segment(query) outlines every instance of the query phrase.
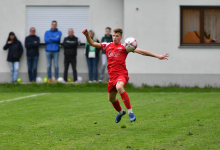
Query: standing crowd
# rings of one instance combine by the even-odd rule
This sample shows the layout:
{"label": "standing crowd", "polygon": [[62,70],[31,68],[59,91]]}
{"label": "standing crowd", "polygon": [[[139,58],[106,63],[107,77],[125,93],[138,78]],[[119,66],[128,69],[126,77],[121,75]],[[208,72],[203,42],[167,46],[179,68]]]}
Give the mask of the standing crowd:
{"label": "standing crowd", "polygon": [[[52,60],[53,60],[55,72],[55,77],[54,82],[58,82],[59,72],[59,63],[58,65],[59,59],[60,43],[62,32],[58,30],[57,25],[57,21],[52,21],[51,29],[45,32],[44,39],[46,45],[45,50],[46,50],[47,66],[47,70],[48,82],[52,82],[52,70],[51,72]],[[73,72],[73,76],[74,82],[77,82],[77,70],[76,66],[77,62],[77,48],[79,44],[79,39],[74,35],[74,31],[71,27],[68,31],[68,37],[65,37],[63,41],[64,53],[64,73],[63,78],[67,83],[69,65],[71,64]],[[30,82],[36,82],[37,72],[37,67],[39,58],[39,54],[40,38],[35,34],[36,30],[33,26],[30,29],[30,33],[25,39],[25,44],[27,60],[28,72]],[[100,77],[98,81],[98,65],[99,59],[100,49],[90,46],[86,41],[85,48],[85,53],[88,67],[89,83],[96,82],[102,82],[104,78],[105,71],[107,64],[107,59],[105,51],[102,51],[101,59],[102,61]],[[21,57],[23,53],[23,47],[21,42],[17,38],[14,32],[10,32],[6,43],[3,48],[4,50],[8,50],[7,60],[9,63],[11,74],[12,82],[17,82],[19,66],[19,62]],[[105,30],[106,34],[102,39],[101,42],[105,42],[107,43],[112,42],[111,28],[107,26]],[[95,36],[94,30],[90,30],[89,35],[94,42],[100,42]]]}

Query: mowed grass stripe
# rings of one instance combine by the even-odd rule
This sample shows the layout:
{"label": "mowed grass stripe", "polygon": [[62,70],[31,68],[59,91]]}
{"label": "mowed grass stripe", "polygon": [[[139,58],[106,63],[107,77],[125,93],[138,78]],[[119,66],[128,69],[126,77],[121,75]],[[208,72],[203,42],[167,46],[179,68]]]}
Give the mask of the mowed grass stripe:
{"label": "mowed grass stripe", "polygon": [[14,101],[24,99],[25,99],[38,96],[44,95],[47,93],[43,93],[39,94],[29,95],[27,96],[14,98],[13,99],[1,100],[0,103]]}
{"label": "mowed grass stripe", "polygon": [[22,97],[35,94],[40,94],[38,93],[0,93],[0,101],[7,100],[8,99],[12,99],[20,97]]}
{"label": "mowed grass stripe", "polygon": [[[130,147],[134,149],[217,149],[220,147],[219,115],[220,97],[220,93],[165,93],[161,94],[155,93],[129,93],[133,109],[137,118],[137,122],[130,123],[127,113],[118,125],[114,121],[117,113],[113,108],[107,97],[107,93],[52,93],[54,94],[44,95],[37,97],[32,97],[31,101],[27,99],[19,101],[14,101],[0,106],[0,149],[126,149]],[[124,105],[119,95],[121,105],[125,109]],[[126,128],[120,129],[121,125],[126,125]]]}

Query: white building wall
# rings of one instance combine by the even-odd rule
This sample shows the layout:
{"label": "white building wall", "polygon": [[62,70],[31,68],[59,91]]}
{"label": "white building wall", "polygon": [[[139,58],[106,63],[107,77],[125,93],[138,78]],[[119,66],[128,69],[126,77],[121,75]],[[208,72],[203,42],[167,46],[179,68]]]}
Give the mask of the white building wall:
{"label": "white building wall", "polygon": [[[214,0],[143,0],[61,0],[0,0],[0,16],[1,20],[0,29],[1,33],[0,40],[0,47],[3,47],[9,32],[14,31],[18,38],[24,45],[24,40],[28,33],[26,33],[26,6],[90,6],[90,29],[94,30],[98,39],[101,40],[101,38],[104,34],[106,26],[110,26],[113,29],[117,27],[124,29],[124,38],[132,36],[136,38],[138,42],[138,47],[144,49],[151,51],[158,54],[170,53],[170,57],[168,61],[147,57],[141,56],[137,54],[129,54],[127,60],[127,66],[130,78],[130,82],[137,86],[141,86],[142,84],[155,85],[161,85],[178,84],[182,86],[198,86],[202,87],[206,85],[220,86],[220,61],[219,57],[220,53],[220,47],[211,48],[211,47],[206,48],[202,47],[192,48],[180,48],[180,5],[199,6],[220,6],[220,0]],[[9,66],[6,60],[7,55],[6,51],[0,50],[0,82],[8,82],[11,80]],[[84,79],[88,79],[88,74],[86,60],[83,52],[84,48],[79,46],[77,59],[78,59],[77,67],[79,75],[84,77]],[[40,59],[38,65],[38,73],[41,77],[46,76],[46,59],[44,46],[40,46]],[[26,81],[28,81],[26,58],[25,52],[20,61],[19,77],[21,77]],[[63,70],[63,50],[61,47],[59,63],[60,71],[60,76],[62,76]],[[50,24],[48,24],[48,29],[50,28]],[[69,71],[71,74],[71,69]]]}
{"label": "white building wall", "polygon": [[[0,50],[0,82],[11,82],[10,71],[9,66],[6,60],[8,51],[3,51],[3,46],[5,45],[9,32],[11,31],[15,32],[16,36],[22,43],[24,47],[24,40],[28,33],[26,33],[26,6],[89,6],[90,12],[90,29],[94,30],[96,37],[100,40],[105,33],[105,29],[108,25],[112,28],[118,27],[123,28],[123,0],[79,0],[31,0],[0,0],[0,14],[1,22],[0,29],[1,33],[0,40],[0,46],[2,50]],[[88,77],[88,72],[86,60],[84,53],[84,47],[82,46],[78,48],[78,53],[77,60],[78,58],[77,67],[78,75],[83,77],[86,81]],[[42,77],[46,76],[46,63],[45,46],[40,46],[40,53],[38,67],[38,76]],[[23,81],[28,81],[27,67],[26,54],[26,49],[24,48],[24,53],[20,61],[19,73],[18,77],[22,77]],[[63,76],[64,67],[64,63],[63,48],[61,48],[60,51],[59,64],[59,68],[60,76]],[[69,72],[71,76],[72,69],[69,67]],[[48,31],[51,27],[51,24],[48,24]],[[41,39],[41,43],[44,43],[44,39]],[[99,65],[100,69],[101,60],[100,58]],[[58,23],[58,30],[59,28],[59,21]],[[53,19],[51,17],[51,22]],[[84,29],[84,27],[81,28]]]}
{"label": "white building wall", "polygon": [[129,54],[127,61],[127,65],[130,75],[130,81],[139,86],[143,83],[151,85],[161,85],[178,84],[182,86],[206,86],[204,85],[220,86],[220,66],[219,68],[220,60],[219,58],[220,54],[220,47],[214,48],[180,48],[180,6],[184,5],[195,6],[220,6],[220,0],[213,0],[211,1],[205,0],[155,0],[125,0],[124,5],[124,30],[125,32],[124,37],[134,36],[138,43],[138,47],[159,54],[169,53],[170,57],[168,61],[155,59],[155,58],[146,57],[136,54]]}

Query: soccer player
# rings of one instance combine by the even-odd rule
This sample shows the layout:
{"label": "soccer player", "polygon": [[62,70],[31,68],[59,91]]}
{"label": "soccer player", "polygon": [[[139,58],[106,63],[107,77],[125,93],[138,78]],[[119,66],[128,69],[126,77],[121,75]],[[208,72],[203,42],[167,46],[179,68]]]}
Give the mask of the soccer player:
{"label": "soccer player", "polygon": [[[111,103],[118,113],[115,120],[116,123],[120,122],[122,116],[126,114],[126,111],[121,108],[119,101],[116,97],[117,92],[119,93],[128,111],[129,116],[131,122],[136,120],[136,118],[132,110],[128,94],[127,93],[124,88],[128,81],[129,80],[128,73],[125,62],[127,56],[129,52],[125,49],[124,45],[120,42],[122,38],[122,33],[123,33],[122,29],[118,28],[117,28],[113,30],[113,42],[109,43],[97,43],[92,40],[89,36],[88,31],[89,30],[85,29],[81,32],[85,35],[89,45],[97,48],[106,52],[107,60],[107,67],[109,75],[108,92],[108,98]],[[148,51],[137,48],[132,52],[137,53],[145,56],[149,56],[154,57],[160,59],[167,59],[168,61],[169,54],[167,53],[163,55],[158,55]]]}

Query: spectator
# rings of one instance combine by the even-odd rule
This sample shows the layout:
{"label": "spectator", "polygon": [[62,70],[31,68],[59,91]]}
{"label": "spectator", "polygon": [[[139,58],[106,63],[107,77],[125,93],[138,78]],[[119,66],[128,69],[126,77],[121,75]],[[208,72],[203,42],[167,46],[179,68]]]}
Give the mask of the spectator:
{"label": "spectator", "polygon": [[[86,50],[86,55],[87,61],[89,72],[89,84],[90,82],[91,84],[93,79],[93,82],[97,82],[98,70],[97,68],[99,59],[99,55],[100,49],[98,49],[89,45],[87,41],[85,46]],[[99,40],[93,35],[95,35],[93,31],[91,29],[89,32],[89,35],[94,42],[98,42],[99,44]]]}
{"label": "spectator", "polygon": [[[104,78],[105,70],[107,63],[107,59],[105,51],[102,51],[102,58],[101,56],[102,60],[102,63],[100,77],[99,82],[101,83]],[[106,27],[105,30],[106,33],[104,37],[103,36],[101,42],[103,43],[104,42],[108,43],[113,42],[111,32],[111,28],[110,27]]]}
{"label": "spectator", "polygon": [[2,48],[5,50],[9,49],[7,59],[8,63],[9,61],[9,66],[10,66],[12,82],[17,82],[18,71],[19,67],[19,61],[21,57],[23,52],[23,48],[21,43],[17,38],[14,33],[15,32],[10,32],[6,43],[4,47]]}
{"label": "spectator", "polygon": [[58,62],[59,56],[59,52],[60,46],[59,48],[60,42],[60,41],[62,34],[57,28],[57,23],[56,21],[52,21],[51,29],[45,32],[44,41],[45,39],[46,47],[46,52],[47,62],[47,66],[48,82],[51,82],[51,72],[52,58],[54,62],[55,74],[55,82],[59,81],[58,80],[59,70]]}
{"label": "spectator", "polygon": [[25,46],[27,50],[26,54],[27,56],[28,73],[29,77],[29,81],[32,82],[36,82],[37,70],[37,66],[39,55],[39,47],[40,39],[39,37],[35,35],[35,29],[36,28],[32,27],[30,29],[30,35],[26,37],[25,42]]}
{"label": "spectator", "polygon": [[74,32],[72,28],[71,27],[68,31],[68,35],[70,36],[64,38],[63,44],[64,48],[64,79],[67,83],[67,80],[69,64],[71,64],[73,72],[74,82],[78,81],[77,80],[77,76],[76,63],[77,62],[76,58],[77,54],[78,38],[74,36]]}

